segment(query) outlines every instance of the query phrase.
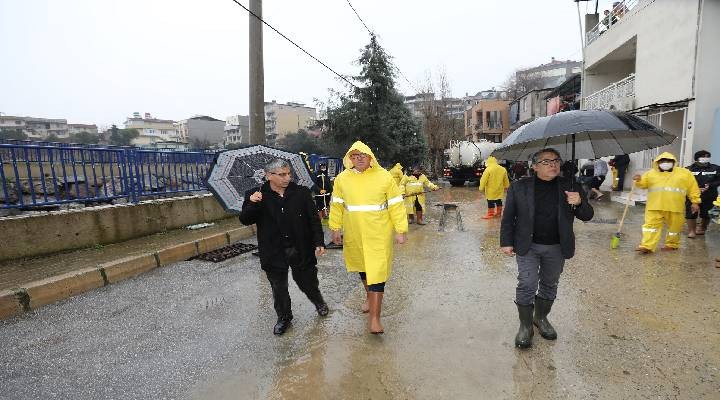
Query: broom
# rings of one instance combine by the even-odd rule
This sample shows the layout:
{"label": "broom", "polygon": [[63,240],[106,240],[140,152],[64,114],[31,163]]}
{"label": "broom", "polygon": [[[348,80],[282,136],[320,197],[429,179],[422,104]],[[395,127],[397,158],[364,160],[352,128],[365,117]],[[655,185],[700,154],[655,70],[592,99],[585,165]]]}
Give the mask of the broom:
{"label": "broom", "polygon": [[612,235],[611,240],[611,249],[617,249],[620,243],[620,238],[622,229],[627,212],[631,201],[632,201],[632,197],[635,187],[635,182],[633,181],[630,192],[627,199],[623,214],[619,223],[617,232]]}

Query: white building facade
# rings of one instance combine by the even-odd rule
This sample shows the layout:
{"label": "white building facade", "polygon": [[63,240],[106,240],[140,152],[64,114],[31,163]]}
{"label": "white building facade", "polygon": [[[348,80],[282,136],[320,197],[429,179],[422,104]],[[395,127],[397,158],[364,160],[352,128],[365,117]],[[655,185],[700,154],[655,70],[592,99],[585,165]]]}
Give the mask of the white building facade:
{"label": "white building facade", "polygon": [[693,153],[703,148],[711,151],[717,160],[720,155],[720,57],[720,0],[625,0],[618,5],[618,18],[609,24],[600,20],[596,14],[586,15],[582,109],[614,109],[634,112],[680,138],[668,147],[631,155],[631,171],[649,168],[655,155],[662,151],[670,151],[679,157],[683,166],[693,163]]}

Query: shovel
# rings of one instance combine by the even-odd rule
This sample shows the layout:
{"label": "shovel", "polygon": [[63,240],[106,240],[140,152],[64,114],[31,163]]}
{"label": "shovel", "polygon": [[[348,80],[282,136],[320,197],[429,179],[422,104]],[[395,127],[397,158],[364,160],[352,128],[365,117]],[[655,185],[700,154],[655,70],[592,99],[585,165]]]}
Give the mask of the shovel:
{"label": "shovel", "polygon": [[633,182],[630,192],[628,196],[623,214],[620,220],[617,232],[612,235],[611,240],[611,249],[617,249],[620,243],[620,238],[622,229],[627,212],[631,201],[632,201],[632,197],[635,187],[635,183]]}

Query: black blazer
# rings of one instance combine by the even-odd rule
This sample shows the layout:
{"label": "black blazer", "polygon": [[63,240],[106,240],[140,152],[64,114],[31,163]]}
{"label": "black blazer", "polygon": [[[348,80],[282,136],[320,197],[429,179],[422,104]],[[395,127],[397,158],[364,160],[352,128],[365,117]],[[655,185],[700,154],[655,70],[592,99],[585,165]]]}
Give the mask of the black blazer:
{"label": "black blazer", "polygon": [[[535,212],[534,208],[534,195],[535,177],[528,177],[512,183],[508,190],[501,223],[500,242],[501,247],[514,247],[515,254],[526,255],[532,242]],[[594,211],[588,202],[586,194],[579,184],[575,183],[574,190],[580,193],[582,202],[578,207],[572,207],[567,203],[564,191],[570,191],[571,185],[570,179],[558,177],[558,193],[559,199],[558,221],[559,237],[563,255],[566,259],[573,258],[575,251],[575,239],[573,229],[574,217],[586,222],[593,218]]]}
{"label": "black blazer", "polygon": [[[284,208],[281,207],[280,196],[271,189],[267,182],[260,187],[246,192],[242,210],[239,218],[242,224],[247,225],[256,224],[260,261],[262,270],[274,270],[287,268],[285,249],[283,243],[281,225],[289,237],[290,244],[298,251],[301,266],[317,265],[317,260],[314,253],[316,247],[324,246],[324,237],[320,219],[317,213],[316,207],[309,189],[291,182],[284,194]],[[260,191],[263,197],[262,201],[257,203],[250,202],[249,198],[255,191]]]}

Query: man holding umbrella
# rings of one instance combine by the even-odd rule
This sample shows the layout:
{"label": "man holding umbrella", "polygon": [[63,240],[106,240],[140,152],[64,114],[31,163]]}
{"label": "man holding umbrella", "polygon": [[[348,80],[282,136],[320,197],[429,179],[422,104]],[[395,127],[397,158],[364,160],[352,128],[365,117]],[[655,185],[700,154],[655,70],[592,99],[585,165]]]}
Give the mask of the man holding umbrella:
{"label": "man holding umbrella", "polygon": [[278,319],[273,331],[274,335],[282,335],[289,327],[293,318],[288,287],[288,270],[292,268],[292,277],[300,289],[314,305],[319,316],[326,316],[329,310],[320,292],[316,265],[318,256],[325,255],[324,238],[320,220],[310,190],[291,181],[292,175],[289,163],[282,159],[274,159],[264,166],[266,181],[261,187],[246,192],[239,220],[245,225],[256,224],[261,268],[265,271],[272,288],[274,304]]}
{"label": "man holding umbrella", "polygon": [[573,229],[574,217],[586,222],[593,217],[594,211],[581,187],[575,188],[571,178],[559,177],[562,160],[556,149],[546,148],[538,151],[532,158],[535,176],[521,179],[512,183],[507,193],[505,211],[502,217],[500,237],[501,252],[509,256],[516,256],[518,271],[518,279],[515,302],[519,313],[520,327],[515,339],[515,347],[526,348],[532,346],[533,325],[537,326],[541,336],[549,340],[556,340],[557,333],[547,318],[556,296],[559,279],[566,259],[572,258],[575,251],[575,241]]}

